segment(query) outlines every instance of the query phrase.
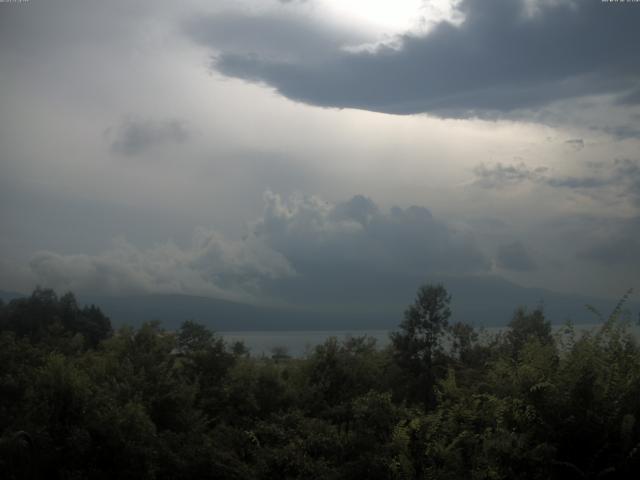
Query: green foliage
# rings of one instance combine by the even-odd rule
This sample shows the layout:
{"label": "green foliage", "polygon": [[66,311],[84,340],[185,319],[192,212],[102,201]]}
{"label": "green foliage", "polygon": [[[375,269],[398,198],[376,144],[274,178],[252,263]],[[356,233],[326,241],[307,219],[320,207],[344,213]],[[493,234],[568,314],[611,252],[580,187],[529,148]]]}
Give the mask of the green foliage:
{"label": "green foliage", "polygon": [[0,322],[0,330],[5,331],[13,331],[18,337],[27,338],[33,342],[54,344],[57,342],[63,345],[69,337],[80,335],[82,339],[81,345],[93,348],[101,341],[109,337],[112,332],[110,321],[97,307],[93,305],[80,309],[72,293],[67,293],[59,298],[53,290],[37,288],[30,297],[22,299],[14,299],[7,305],[1,307]]}
{"label": "green foliage", "polygon": [[505,333],[487,338],[467,324],[448,325],[450,297],[442,286],[421,288],[387,350],[379,350],[371,337],[330,338],[303,358],[292,358],[279,350],[271,357],[250,357],[242,344],[227,345],[220,336],[195,322],[185,322],[177,332],[164,331],[158,323],[147,323],[136,329],[127,326],[113,333],[98,308],[79,308],[71,293],[58,298],[52,291],[38,289],[31,297],[0,305],[0,470],[2,478],[261,479],[508,479],[635,478],[640,470],[640,348],[619,306],[598,329],[579,335],[570,324],[554,336],[542,310],[517,310]]}
{"label": "green foliage", "polygon": [[528,341],[534,339],[543,344],[548,344],[552,342],[551,325],[545,318],[542,308],[538,308],[530,313],[523,308],[518,308],[508,326],[508,330],[506,334],[507,340],[513,355],[517,355]]}
{"label": "green foliage", "polygon": [[444,335],[448,330],[448,320],[451,315],[451,311],[449,307],[451,297],[442,285],[425,285],[419,289],[414,303],[406,310],[404,319],[400,324],[400,332],[391,333],[394,359],[405,375],[404,382],[407,386],[406,396],[409,400],[421,402],[428,408],[435,406],[435,400],[433,388],[437,377],[436,366],[437,357],[442,354],[442,342]]}

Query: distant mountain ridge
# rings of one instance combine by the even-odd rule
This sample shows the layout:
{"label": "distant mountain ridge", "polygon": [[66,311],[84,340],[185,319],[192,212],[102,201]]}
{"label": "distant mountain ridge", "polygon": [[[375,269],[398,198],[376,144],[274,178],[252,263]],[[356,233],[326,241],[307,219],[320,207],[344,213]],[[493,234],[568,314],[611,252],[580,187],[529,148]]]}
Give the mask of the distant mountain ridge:
{"label": "distant mountain ridge", "polygon": [[26,295],[23,293],[11,291],[4,291],[0,290],[0,300],[1,300],[6,303],[14,299],[23,297]]}
{"label": "distant mountain ridge", "polygon": [[[184,320],[193,320],[204,324],[217,331],[230,331],[327,330],[394,329],[402,319],[404,310],[414,297],[412,291],[403,302],[398,301],[393,304],[377,305],[373,304],[357,308],[289,307],[259,306],[212,298],[175,294],[159,294],[120,296],[77,294],[78,301],[82,304],[94,304],[100,307],[116,326],[126,324],[138,325],[145,321],[158,320],[168,329],[177,328]],[[618,299],[600,299],[577,295],[567,295],[542,289],[522,287],[495,276],[479,277],[452,277],[440,279],[452,296],[452,321],[462,321],[476,325],[489,327],[506,325],[517,307],[524,306],[530,309],[542,305],[549,320],[555,324],[560,324],[569,319],[576,323],[596,323],[599,319],[584,306],[588,304],[600,311],[606,318],[617,304]],[[16,292],[0,292],[0,299],[6,302],[24,295]],[[624,306],[637,317],[640,305],[637,301],[631,301]]]}

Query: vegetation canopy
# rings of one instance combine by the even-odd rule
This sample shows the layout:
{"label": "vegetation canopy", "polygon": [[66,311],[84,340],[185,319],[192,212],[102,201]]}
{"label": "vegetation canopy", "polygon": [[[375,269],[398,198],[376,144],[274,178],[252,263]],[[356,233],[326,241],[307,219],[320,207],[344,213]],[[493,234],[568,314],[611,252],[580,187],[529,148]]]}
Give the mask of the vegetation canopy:
{"label": "vegetation canopy", "polygon": [[230,345],[203,325],[188,320],[176,332],[166,331],[158,322],[113,330],[109,320],[98,307],[79,307],[72,293],[58,297],[52,290],[36,289],[31,296],[0,305],[0,470],[3,478],[260,479],[526,479],[636,478],[640,468],[640,349],[621,303],[595,330],[579,335],[570,324],[554,333],[542,310],[517,309],[504,332],[492,336],[464,323],[449,324],[451,297],[442,285],[421,286],[387,348],[379,349],[371,337],[331,338],[302,358],[291,358],[284,349],[275,349],[272,356],[252,357],[241,343]]}

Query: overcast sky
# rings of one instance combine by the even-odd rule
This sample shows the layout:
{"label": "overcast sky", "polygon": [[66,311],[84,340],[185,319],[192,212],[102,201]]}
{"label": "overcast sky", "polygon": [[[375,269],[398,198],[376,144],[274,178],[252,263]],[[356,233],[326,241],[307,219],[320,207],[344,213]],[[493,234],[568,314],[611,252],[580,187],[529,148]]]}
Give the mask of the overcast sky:
{"label": "overcast sky", "polygon": [[37,284],[92,293],[184,293],[256,302],[357,304],[384,297],[391,287],[438,276],[496,275],[524,286],[538,286],[562,292],[617,297],[640,281],[640,2],[609,3],[598,0],[254,0],[108,1],[31,0],[0,5],[0,290],[28,291]]}

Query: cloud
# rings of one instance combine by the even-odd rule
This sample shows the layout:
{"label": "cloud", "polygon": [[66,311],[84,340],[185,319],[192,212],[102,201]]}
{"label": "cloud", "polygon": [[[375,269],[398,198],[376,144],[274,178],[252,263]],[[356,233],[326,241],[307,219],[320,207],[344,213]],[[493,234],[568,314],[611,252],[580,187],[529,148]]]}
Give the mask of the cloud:
{"label": "cloud", "polygon": [[268,193],[265,198],[266,204],[263,219],[255,225],[256,235],[267,239],[269,245],[286,256],[299,272],[305,269],[297,264],[308,265],[318,259],[326,269],[332,263],[348,262],[352,264],[373,265],[378,269],[426,272],[474,272],[486,270],[488,266],[486,258],[479,252],[468,232],[457,230],[443,221],[435,218],[428,209],[418,206],[411,206],[407,208],[393,207],[387,212],[382,211],[372,200],[360,195],[342,203],[332,204],[312,196],[292,196],[286,201],[276,194]]}
{"label": "cloud", "polygon": [[543,166],[532,168],[521,162],[517,164],[507,164],[497,163],[493,165],[480,164],[472,170],[476,177],[473,183],[476,187],[491,189],[498,189],[510,187],[525,183],[535,184],[560,189],[568,189],[588,195],[596,195],[611,194],[615,200],[620,201],[630,200],[635,206],[640,206],[640,161],[629,159],[617,159],[607,162],[593,162],[586,164],[583,168],[587,173],[580,176],[574,175],[554,176],[548,168]]}
{"label": "cloud", "polygon": [[253,59],[278,63],[291,63],[312,65],[319,62],[332,60],[332,56],[346,44],[365,42],[367,38],[355,31],[341,29],[334,25],[321,23],[308,16],[285,11],[259,14],[233,11],[226,11],[211,15],[199,16],[190,20],[185,26],[188,35],[196,42],[215,49],[218,53],[214,56],[220,60],[233,55],[249,60]]}
{"label": "cloud", "polygon": [[627,126],[620,126],[613,128],[607,127],[603,129],[606,133],[613,135],[619,139],[623,140],[628,139],[640,139],[640,129],[635,128]]}
{"label": "cloud", "polygon": [[[588,247],[578,253],[578,257],[584,259],[609,267],[614,267],[628,269],[634,272],[635,281],[637,281],[637,273],[640,269],[640,217],[634,217],[613,224],[607,223],[602,227],[597,239]],[[638,285],[630,285],[636,287]]]}
{"label": "cloud", "polygon": [[608,266],[633,265],[636,269],[640,268],[640,263],[637,258],[640,258],[640,241],[635,237],[615,235],[615,237],[601,242],[579,253],[580,257]]}
{"label": "cloud", "polygon": [[255,237],[248,237],[241,241],[232,242],[213,232],[198,230],[195,235],[193,245],[183,248],[171,243],[162,244],[141,250],[122,239],[115,241],[112,248],[98,255],[77,254],[66,255],[45,251],[35,253],[28,266],[39,283],[59,289],[106,294],[159,293],[180,293],[212,296],[221,298],[250,300],[259,295],[260,284],[267,280],[296,274],[287,260]]}
{"label": "cloud", "polygon": [[581,151],[584,147],[584,143],[583,139],[579,138],[575,139],[570,139],[566,141],[565,140],[565,144],[575,151]]}
{"label": "cloud", "polygon": [[413,292],[416,286],[430,278],[451,275],[487,273],[490,267],[489,261],[478,247],[471,232],[453,226],[434,217],[428,209],[419,206],[397,207],[384,211],[370,199],[359,195],[345,202],[333,204],[313,196],[293,196],[287,199],[270,193],[266,197],[264,217],[254,226],[257,236],[267,239],[268,244],[287,258],[298,274],[295,279],[287,278],[278,279],[270,285],[272,294],[299,303],[322,305],[343,304],[357,302],[375,305],[386,302],[407,301],[407,292]]}
{"label": "cloud", "polygon": [[536,268],[535,264],[524,245],[519,240],[511,243],[499,246],[497,254],[497,264],[500,268],[522,272],[531,271]]}
{"label": "cloud", "polygon": [[126,118],[116,127],[107,129],[105,134],[110,143],[110,150],[114,153],[126,156],[131,156],[138,155],[154,147],[167,145],[173,143],[184,143],[189,137],[189,132],[184,122],[177,119],[157,120],[133,118]]}
{"label": "cloud", "polygon": [[[305,35],[279,44],[277,53],[264,54],[262,43],[273,46],[274,38],[284,38],[275,32],[283,20],[271,15],[238,18],[221,29],[227,17],[210,17],[202,21],[198,28],[188,27],[187,33],[216,50],[212,68],[228,76],[268,85],[292,100],[325,107],[352,108],[398,114],[429,113],[450,117],[499,114],[520,109],[536,109],[557,100],[597,94],[612,94],[620,104],[635,104],[640,72],[637,25],[640,20],[640,10],[633,5],[609,5],[596,0],[568,1],[490,0],[481,2],[462,0],[458,7],[465,20],[458,26],[445,21],[436,24],[427,34],[406,33],[391,44],[383,44],[374,49],[346,49],[325,37],[316,35],[312,29],[308,40]],[[317,56],[301,57],[296,53],[312,44]],[[294,30],[294,21],[304,25],[308,20],[291,17],[286,32]],[[244,50],[228,47],[244,41]],[[243,28],[243,22],[251,22],[252,29]]]}
{"label": "cloud", "polygon": [[523,162],[515,164],[503,164],[499,162],[494,165],[481,164],[472,169],[476,177],[474,184],[483,188],[502,188],[519,184],[528,181],[533,182],[537,182],[544,178],[545,173],[548,171],[548,167],[537,167],[532,169]]}
{"label": "cloud", "polygon": [[636,88],[628,93],[619,97],[617,103],[621,105],[640,105],[640,88]]}
{"label": "cloud", "polygon": [[552,187],[575,189],[589,189],[608,187],[616,179],[612,178],[596,177],[588,176],[584,177],[566,176],[567,177],[549,178],[545,178],[541,181]]}
{"label": "cloud", "polygon": [[348,201],[334,204],[314,196],[294,195],[286,199],[267,191],[262,217],[251,225],[251,231],[241,240],[232,241],[214,232],[198,230],[190,247],[181,247],[169,242],[149,248],[137,248],[123,240],[117,241],[111,249],[97,255],[64,255],[52,252],[39,252],[31,258],[30,269],[38,282],[55,288],[105,293],[180,293],[256,301],[274,300],[298,303],[326,304],[356,301],[376,303],[391,298],[405,297],[430,275],[487,273],[491,264],[476,245],[472,234],[436,218],[424,207],[392,208],[385,212],[371,200],[359,194]]}

